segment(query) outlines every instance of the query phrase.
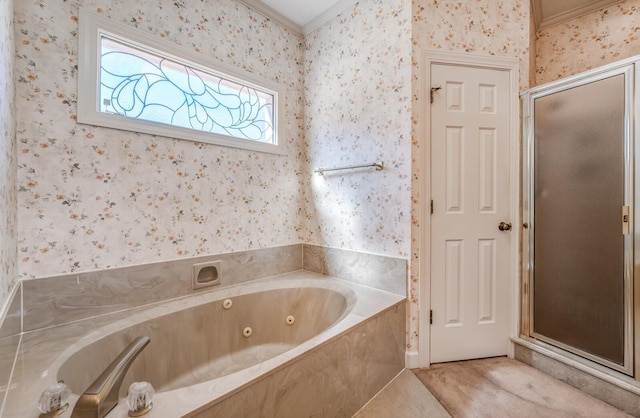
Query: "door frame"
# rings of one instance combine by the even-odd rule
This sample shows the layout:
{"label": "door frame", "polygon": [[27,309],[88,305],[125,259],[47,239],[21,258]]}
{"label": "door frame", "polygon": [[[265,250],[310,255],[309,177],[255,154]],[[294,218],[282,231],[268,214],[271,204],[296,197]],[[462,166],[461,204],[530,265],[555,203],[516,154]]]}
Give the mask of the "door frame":
{"label": "door frame", "polygon": [[[511,276],[509,280],[509,296],[510,338],[516,338],[519,334],[520,312],[520,256],[519,252],[522,233],[522,226],[520,208],[520,163],[521,157],[520,144],[519,81],[519,61],[514,58],[488,56],[421,49],[418,73],[419,87],[419,97],[423,100],[419,103],[418,118],[420,124],[417,134],[420,146],[419,165],[422,172],[419,178],[419,202],[418,217],[420,226],[419,231],[419,252],[418,275],[419,279],[418,322],[417,326],[418,338],[418,348],[417,359],[408,353],[407,358],[407,368],[430,367],[430,348],[431,273],[431,216],[430,212],[431,190],[431,111],[429,102],[431,85],[431,64],[438,64],[485,68],[509,72],[510,88],[512,92],[510,100],[510,124],[509,141],[511,209],[514,236],[511,242],[509,271]],[[514,357],[514,344],[510,340],[508,356]]]}

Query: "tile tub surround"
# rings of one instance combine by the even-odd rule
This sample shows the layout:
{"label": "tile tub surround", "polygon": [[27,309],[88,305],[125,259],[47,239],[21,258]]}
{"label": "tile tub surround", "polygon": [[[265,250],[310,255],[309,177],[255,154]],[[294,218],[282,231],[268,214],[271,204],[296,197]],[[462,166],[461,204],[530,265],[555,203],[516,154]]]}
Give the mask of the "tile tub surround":
{"label": "tile tub surround", "polygon": [[[231,286],[212,292],[205,292],[144,307],[140,307],[24,334],[11,384],[14,388],[7,400],[3,417],[35,418],[39,415],[34,406],[41,391],[56,380],[57,371],[53,367],[85,343],[86,339],[97,340],[104,334],[122,328],[117,322],[137,315],[160,316],[174,310],[236,295],[249,290],[268,290],[283,285],[292,286],[315,281],[317,286],[342,286],[352,289],[358,298],[349,314],[329,329],[281,355],[252,367],[227,376],[181,389],[159,393],[154,400],[154,408],[148,417],[192,416],[191,411],[201,412],[224,399],[221,405],[249,406],[233,400],[244,399],[244,389],[265,390],[281,402],[289,398],[293,403],[303,395],[297,391],[306,386],[317,392],[310,383],[314,381],[319,384],[327,378],[331,366],[344,377],[339,388],[343,394],[341,398],[354,413],[371,397],[402,370],[404,361],[405,325],[405,297],[309,272],[298,271],[273,278],[262,279],[240,286]],[[127,416],[124,401],[109,415],[118,418]],[[292,392],[280,392],[283,387],[290,387]],[[301,379],[305,381],[305,385],[295,385]],[[62,417],[71,415],[69,410]],[[315,393],[319,399],[327,399]]]}
{"label": "tile tub surround", "polygon": [[192,291],[191,285],[193,264],[208,261],[221,260],[220,285],[215,287],[222,287],[302,269],[302,245],[296,244],[287,246],[206,256],[139,265],[82,273],[27,280],[23,280],[24,298],[24,332],[62,324],[96,315],[104,314],[212,289],[211,287]]}
{"label": "tile tub surround", "polygon": [[304,270],[341,278],[355,283],[372,287],[401,295],[406,296],[407,276],[407,260],[404,259],[333,248],[305,244],[303,254],[303,266]]}
{"label": "tile tub surround", "polygon": [[535,351],[516,342],[515,347],[515,359],[520,361],[576,388],[615,407],[631,415],[638,417],[640,416],[640,399],[638,395],[613,384],[605,381],[597,377]]}

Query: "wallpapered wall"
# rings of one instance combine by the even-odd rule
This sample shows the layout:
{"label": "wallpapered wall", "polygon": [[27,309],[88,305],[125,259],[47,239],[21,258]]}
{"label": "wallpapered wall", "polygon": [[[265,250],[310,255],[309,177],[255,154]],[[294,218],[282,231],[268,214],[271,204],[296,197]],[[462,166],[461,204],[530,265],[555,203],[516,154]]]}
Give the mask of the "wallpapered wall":
{"label": "wallpapered wall", "polygon": [[539,85],[639,54],[640,54],[640,0],[627,0],[622,2],[561,24],[555,25],[537,32],[536,51],[536,81]]}
{"label": "wallpapered wall", "polygon": [[[276,246],[301,242],[303,228],[300,207],[300,188],[303,184],[299,157],[302,153],[302,44],[298,37],[234,0],[204,2],[197,0],[140,0],[133,3],[127,0],[22,0],[15,3],[17,58],[17,128],[18,148],[19,270],[22,277],[36,277],[207,254]],[[286,87],[285,109],[281,110],[286,131],[284,139],[287,156],[273,155],[84,125],[76,124],[78,18],[79,6],[158,36],[180,48],[187,48],[278,82]]]}
{"label": "wallpapered wall", "polygon": [[368,0],[359,3],[305,38],[305,113],[306,161],[310,169],[365,164],[381,161],[385,163],[385,170],[366,169],[350,170],[309,176],[309,184],[305,191],[305,205],[309,243],[408,258],[410,250],[411,90],[411,43],[410,2],[406,0]]}
{"label": "wallpapered wall", "polygon": [[421,199],[418,180],[423,172],[430,169],[419,165],[420,146],[418,134],[422,123],[418,116],[420,107],[425,105],[424,98],[419,95],[419,75],[421,70],[418,59],[421,49],[471,53],[481,55],[492,55],[515,58],[519,60],[520,89],[527,89],[529,84],[530,10],[529,2],[524,0],[503,0],[462,2],[454,0],[415,0],[413,4],[413,64],[412,68],[413,86],[413,147],[412,154],[414,158],[412,194],[413,209],[411,263],[409,322],[408,351],[413,351],[417,349],[419,329],[418,318],[419,291],[418,284],[419,277],[418,262],[421,255],[418,239],[421,225],[426,220],[420,219],[418,211]]}
{"label": "wallpapered wall", "polygon": [[[376,0],[361,2],[307,37],[302,47],[297,37],[232,0],[219,0],[213,7],[196,0],[142,0],[133,7],[126,0],[24,0],[16,4],[18,148],[19,266],[22,277],[34,277],[197,255],[303,242],[409,258],[412,264],[409,350],[417,348],[417,268],[420,219],[415,215],[420,202],[417,180],[423,167],[418,167],[417,110],[419,105],[416,55],[421,48],[515,57],[521,60],[521,88],[528,86],[529,8],[526,1],[502,0],[487,2]],[[286,84],[287,158],[75,124],[77,17],[79,5],[116,20]],[[365,163],[384,160],[385,171],[366,169],[317,176],[311,173],[314,168]]]}
{"label": "wallpapered wall", "polygon": [[16,253],[17,243],[17,206],[16,187],[17,159],[15,137],[15,117],[14,100],[15,88],[13,75],[15,57],[13,13],[14,0],[0,0],[0,14],[2,22],[0,24],[0,313],[9,295],[17,281],[17,257]]}

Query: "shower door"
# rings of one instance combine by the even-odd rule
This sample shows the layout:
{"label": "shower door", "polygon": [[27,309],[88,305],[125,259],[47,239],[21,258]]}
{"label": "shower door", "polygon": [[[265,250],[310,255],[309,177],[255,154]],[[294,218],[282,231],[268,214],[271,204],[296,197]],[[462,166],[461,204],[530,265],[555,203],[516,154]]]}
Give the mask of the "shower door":
{"label": "shower door", "polygon": [[630,151],[633,67],[628,65],[584,78],[577,77],[567,82],[554,83],[525,96],[525,111],[529,114],[528,143],[525,147],[525,218],[529,239],[525,246],[528,257],[528,336],[627,374],[632,374],[632,326],[631,291],[633,251],[631,229],[632,202]]}

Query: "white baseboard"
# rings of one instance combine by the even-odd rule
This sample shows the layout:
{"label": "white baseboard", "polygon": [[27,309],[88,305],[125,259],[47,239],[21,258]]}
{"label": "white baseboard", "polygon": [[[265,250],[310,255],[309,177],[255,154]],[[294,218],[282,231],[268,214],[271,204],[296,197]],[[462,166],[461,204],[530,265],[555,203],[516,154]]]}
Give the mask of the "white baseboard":
{"label": "white baseboard", "polygon": [[408,351],[408,349],[405,353],[405,367],[409,369],[421,368],[420,367],[419,359],[419,355],[418,351],[412,350],[414,351]]}

